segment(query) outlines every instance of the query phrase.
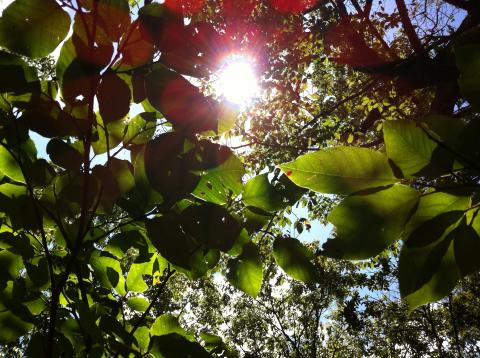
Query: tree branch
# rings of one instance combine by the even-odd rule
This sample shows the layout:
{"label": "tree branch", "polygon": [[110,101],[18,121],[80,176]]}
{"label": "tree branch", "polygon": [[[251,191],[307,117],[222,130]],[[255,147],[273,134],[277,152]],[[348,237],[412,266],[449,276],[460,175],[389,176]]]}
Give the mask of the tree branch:
{"label": "tree branch", "polygon": [[448,294],[448,305],[450,317],[455,339],[455,343],[459,358],[463,357],[461,350],[461,346],[460,344],[458,328],[456,322],[453,309],[452,296],[452,294]]}
{"label": "tree branch", "polygon": [[411,22],[408,12],[408,10],[405,4],[404,0],[395,0],[400,16],[401,21],[407,37],[415,52],[420,53],[425,52],[419,38]]}
{"label": "tree branch", "polygon": [[160,285],[157,291],[151,301],[149,305],[145,311],[136,323],[130,333],[130,335],[133,335],[140,325],[143,322],[150,312],[157,300],[160,296],[164,289],[169,279],[175,274],[176,270],[170,270],[170,265],[167,269],[167,274],[165,278]]}

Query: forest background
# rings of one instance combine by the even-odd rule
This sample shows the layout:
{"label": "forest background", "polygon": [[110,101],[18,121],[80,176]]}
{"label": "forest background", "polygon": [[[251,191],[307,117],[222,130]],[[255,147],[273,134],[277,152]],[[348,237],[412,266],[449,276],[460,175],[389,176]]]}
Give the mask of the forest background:
{"label": "forest background", "polygon": [[[0,24],[0,215],[0,341],[3,356],[248,357],[334,357],[357,356],[392,357],[474,357],[480,354],[479,270],[480,236],[479,200],[480,8],[475,0],[375,1],[258,0],[236,1],[17,0],[5,2]],[[228,102],[217,84],[224,65],[246,59],[258,81],[254,96],[238,106]],[[228,84],[239,88],[241,76]]]}

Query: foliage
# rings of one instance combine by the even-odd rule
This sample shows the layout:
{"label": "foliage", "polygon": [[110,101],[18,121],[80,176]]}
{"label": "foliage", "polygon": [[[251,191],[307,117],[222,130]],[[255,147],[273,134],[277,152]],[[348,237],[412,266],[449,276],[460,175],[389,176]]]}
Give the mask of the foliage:
{"label": "foliage", "polygon": [[[163,296],[167,295],[169,282],[182,274],[192,280],[205,279],[224,267],[230,284],[256,298],[270,289],[261,283],[280,268],[291,277],[322,287],[323,279],[314,263],[321,259],[298,240],[280,233],[283,214],[299,201],[313,207],[318,196],[310,192],[302,199],[307,190],[338,195],[339,202],[325,218],[336,226],[336,234],[325,245],[319,255],[360,260],[376,255],[401,238],[398,275],[401,295],[411,309],[447,296],[461,278],[478,270],[480,231],[478,196],[479,151],[478,146],[478,9],[467,0],[459,5],[468,15],[455,32],[446,36],[436,23],[422,42],[416,33],[403,0],[397,0],[398,14],[384,19],[382,32],[400,23],[405,34],[388,46],[379,30],[381,14],[376,14],[375,25],[369,19],[372,2],[352,3],[352,14],[341,0],[330,3],[302,1],[295,6],[283,0],[237,2],[92,0],[62,1],[16,0],[5,9],[0,20],[0,174],[0,264],[0,344],[19,344],[27,356],[160,356],[169,357],[236,356],[215,332],[184,330],[176,317],[158,309]],[[265,102],[253,109],[268,119],[254,123],[250,132],[242,132],[240,119],[230,135],[241,134],[254,148],[242,158],[218,139],[234,125],[229,107],[197,87],[218,69],[219,59],[233,48],[243,50],[253,44],[259,48],[266,91]],[[358,89],[357,94],[324,109],[309,99],[306,112],[301,110],[302,88],[325,79],[335,80],[339,93]],[[327,85],[319,85],[316,99],[326,102],[333,92]],[[48,73],[48,58],[58,46],[60,51],[55,64],[55,77]],[[48,160],[41,154],[33,133],[47,141]],[[368,26],[367,38],[359,32],[363,26]],[[256,146],[266,146],[270,151],[255,151]],[[307,79],[308,66],[316,74]],[[243,185],[246,171],[252,178]],[[334,116],[318,124],[319,118]]]}
{"label": "foliage", "polygon": [[408,307],[399,300],[398,291],[390,285],[397,269],[395,262],[387,259],[375,260],[367,271],[349,262],[319,257],[314,266],[323,279],[320,283],[309,285],[293,280],[273,267],[265,273],[271,285],[264,285],[261,293],[254,299],[246,295],[239,295],[225,283],[206,279],[185,288],[185,283],[181,283],[179,289],[183,293],[181,301],[187,306],[180,311],[182,322],[194,330],[205,328],[222,335],[228,343],[235,347],[246,356],[267,357],[379,356],[384,357],[412,356],[427,357],[473,357],[478,355],[478,345],[479,331],[475,323],[479,316],[478,305],[478,273],[463,280],[450,296],[434,304],[428,304],[410,312]]}
{"label": "foliage", "polygon": [[[140,356],[150,353],[159,356],[209,356],[208,352],[223,351],[222,340],[207,333],[194,335],[179,328],[171,328],[174,317],[151,315],[170,278],[179,272],[193,279],[201,277],[212,271],[221,258],[230,259],[228,277],[235,286],[253,295],[261,289],[262,267],[259,253],[249,234],[258,229],[243,220],[244,204],[238,205],[242,187],[243,165],[230,149],[211,140],[225,128],[228,112],[224,105],[207,96],[181,75],[203,76],[213,70],[214,54],[206,54],[209,44],[221,36],[212,25],[200,22],[185,25],[173,2],[162,4],[147,2],[134,11],[126,0],[69,2],[18,0],[6,8],[1,19],[1,51],[2,92],[0,170],[3,178],[0,184],[2,219],[0,260],[1,264],[2,343],[21,342],[29,356],[113,355]],[[283,180],[265,183],[259,194],[268,198],[269,187],[275,184],[275,191],[290,198],[288,202],[281,200],[272,208],[263,208],[261,204],[249,203],[249,210],[260,211],[268,221],[274,212],[296,202],[303,191]],[[37,76],[38,71],[21,57],[33,59],[48,55],[61,43],[61,51],[55,65],[56,77]],[[34,131],[47,140],[46,151],[50,160],[39,157],[32,136]],[[142,106],[144,111],[136,115],[129,114],[134,106]],[[182,53],[190,45],[196,46],[185,58]],[[294,268],[298,260],[294,257],[288,264]],[[93,161],[102,154],[106,159]],[[73,31],[66,40],[71,25]]]}

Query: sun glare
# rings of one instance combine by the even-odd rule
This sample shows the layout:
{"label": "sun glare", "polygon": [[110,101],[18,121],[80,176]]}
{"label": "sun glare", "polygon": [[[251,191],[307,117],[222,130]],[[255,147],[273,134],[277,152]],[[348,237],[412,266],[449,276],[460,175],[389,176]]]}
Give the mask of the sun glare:
{"label": "sun glare", "polygon": [[247,105],[257,93],[258,89],[258,83],[256,74],[253,67],[252,60],[246,57],[240,56],[229,56],[224,62],[224,64],[218,74],[218,79],[215,83],[215,89],[218,95],[223,96],[228,101],[236,105],[243,106]]}

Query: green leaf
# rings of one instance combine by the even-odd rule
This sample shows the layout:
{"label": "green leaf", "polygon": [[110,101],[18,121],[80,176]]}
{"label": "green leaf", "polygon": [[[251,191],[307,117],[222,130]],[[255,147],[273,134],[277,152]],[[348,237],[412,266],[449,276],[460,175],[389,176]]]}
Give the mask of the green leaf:
{"label": "green leaf", "polygon": [[480,121],[476,120],[472,120],[471,122],[466,125],[464,129],[460,134],[454,147],[455,151],[459,154],[458,160],[463,163],[466,167],[478,170],[480,169],[480,141],[478,141],[478,132],[480,129]]}
{"label": "green leaf", "polygon": [[150,332],[149,328],[144,326],[141,326],[135,331],[134,336],[138,343],[138,347],[140,348],[141,352],[142,353],[143,353],[147,352],[150,340],[150,336],[149,332]]}
{"label": "green leaf", "polygon": [[217,128],[217,120],[219,112],[218,103],[202,94],[199,89],[193,85],[178,73],[170,70],[164,66],[157,64],[151,72],[146,77],[145,85],[148,100],[154,108],[161,112],[169,122],[173,125],[174,129],[191,133],[199,133],[209,131],[215,131]]}
{"label": "green leaf", "polygon": [[442,147],[438,147],[436,143],[428,137],[424,130],[411,121],[386,121],[383,126],[384,137],[387,155],[400,169],[405,176],[419,176],[423,175],[432,176],[437,176],[451,169],[453,162],[453,156]]}
{"label": "green leaf", "polygon": [[28,344],[28,346],[26,352],[26,357],[29,358],[37,357],[42,358],[46,358],[44,352],[44,343],[45,337],[40,333],[35,333],[31,338]]}
{"label": "green leaf", "polygon": [[122,229],[119,233],[115,234],[108,242],[108,245],[103,249],[119,259],[123,258],[130,248],[134,248],[138,253],[135,260],[135,263],[141,263],[150,262],[153,255],[153,247],[149,245],[146,238],[141,231],[134,227],[128,227]]}
{"label": "green leaf", "polygon": [[49,274],[47,260],[43,257],[38,260],[38,262],[34,264],[25,262],[25,266],[28,277],[36,287],[40,288],[45,289],[48,283],[49,279]]}
{"label": "green leaf", "polygon": [[13,341],[28,332],[33,326],[32,324],[24,321],[20,318],[16,316],[9,311],[0,312],[0,325],[2,328],[0,331],[0,343],[7,343]]}
{"label": "green leaf", "polygon": [[457,226],[462,215],[461,212],[450,212],[426,222],[416,230],[412,234],[402,247],[399,262],[399,283],[401,296],[411,309],[429,302],[437,301],[449,293],[455,286],[460,277],[460,273],[456,263],[454,247],[458,234]]}
{"label": "green leaf", "polygon": [[404,185],[397,184],[392,187],[369,194],[357,195],[348,197],[335,207],[327,218],[336,228],[336,237],[327,241],[323,246],[323,255],[331,257],[349,259],[365,259],[376,255],[400,238],[411,210],[416,206],[419,198],[419,193],[414,189]]}
{"label": "green leaf", "polygon": [[245,208],[244,214],[244,225],[250,234],[259,230],[272,220],[273,215],[261,209],[249,206]]}
{"label": "green leaf", "polygon": [[101,188],[100,192],[101,196],[97,209],[97,213],[111,213],[113,208],[114,203],[120,198],[122,194],[115,178],[111,171],[103,165],[96,165],[92,170],[92,175],[97,179],[100,184]]}
{"label": "green leaf", "polygon": [[99,323],[99,328],[106,333],[112,336],[114,335],[118,337],[127,345],[136,344],[134,337],[129,334],[121,323],[115,319],[110,315],[101,315]]}
{"label": "green leaf", "polygon": [[152,275],[153,260],[152,262],[140,263],[133,263],[130,268],[129,272],[127,276],[127,286],[129,291],[140,292],[144,292],[149,288],[143,279],[143,275],[146,274]]}
{"label": "green leaf", "polygon": [[83,157],[82,153],[78,151],[76,147],[58,138],[52,138],[47,145],[46,150],[52,162],[68,170],[74,171],[79,169],[83,162]]}
{"label": "green leaf", "polygon": [[459,136],[465,127],[465,123],[457,118],[447,116],[439,115],[430,115],[421,119],[422,121],[431,134],[437,139],[452,148],[454,144],[458,141]]}
{"label": "green leaf", "polygon": [[180,325],[177,317],[170,314],[163,314],[158,316],[152,325],[150,329],[150,336],[161,336],[170,334],[175,333],[185,337],[189,337],[189,340],[193,340],[193,336],[183,329]]}
{"label": "green leaf", "polygon": [[0,145],[0,172],[1,172],[13,180],[18,182],[25,183],[25,179],[23,175],[22,171],[17,161],[7,149],[2,145]]}
{"label": "green leaf", "polygon": [[162,216],[149,220],[145,223],[150,240],[165,259],[179,268],[183,269],[185,273],[192,277],[200,277],[217,264],[219,259],[219,255],[218,250],[209,250],[205,248],[200,240],[213,240],[215,243],[216,238],[209,238],[208,230],[210,230],[208,223],[205,223],[207,231],[199,232],[201,236],[197,239],[186,233],[183,229],[180,220],[181,216],[171,211]]}
{"label": "green leaf", "polygon": [[250,238],[247,230],[244,227],[244,230],[243,228],[235,241],[235,242],[231,249],[227,252],[228,255],[233,256],[237,256],[241,254],[244,246],[250,241]]}
{"label": "green leaf", "polygon": [[150,112],[144,112],[139,114],[128,120],[126,124],[126,129],[124,137],[123,142],[127,147],[131,145],[139,145],[144,144],[151,140],[155,132],[156,128],[156,117],[154,113]]}
{"label": "green leaf", "polygon": [[480,269],[480,237],[475,229],[471,226],[466,225],[462,225],[454,231],[454,251],[455,259],[461,275],[464,276],[477,271]]}
{"label": "green leaf", "polygon": [[399,181],[394,175],[388,163],[386,156],[379,152],[365,148],[347,147],[337,147],[333,148],[329,148],[300,156],[295,161],[280,165],[283,172],[298,186],[310,189],[316,192],[338,194],[350,194],[365,189],[389,185]]}
{"label": "green leaf", "polygon": [[67,113],[68,108],[62,108],[58,102],[54,100],[47,94],[41,93],[37,99],[37,97],[25,106],[26,110],[22,114],[22,120],[29,129],[34,131],[47,138],[72,136],[75,137],[80,137],[85,128],[86,122],[81,118],[77,118],[72,114],[76,114],[75,112]]}
{"label": "green leaf", "polygon": [[[8,248],[11,252],[22,256],[25,261],[30,260],[35,257],[35,251],[40,249],[39,243],[32,237],[24,233],[20,233],[16,235],[12,235],[10,232],[4,232],[1,239],[2,245],[4,248]],[[32,263],[35,261],[29,261]]]}
{"label": "green leaf", "polygon": [[162,195],[152,188],[145,172],[144,159],[144,148],[141,148],[138,153],[137,152],[132,160],[134,160],[134,173],[135,185],[128,193],[126,198],[122,198],[118,203],[119,206],[126,211],[133,217],[143,217],[145,212],[151,211],[154,207],[154,206],[164,202]]}
{"label": "green leaf", "polygon": [[208,202],[221,205],[227,203],[230,197],[231,196],[235,197],[243,190],[242,182],[242,178],[245,173],[243,165],[239,158],[232,153],[231,153],[228,158],[218,166],[212,169],[208,169],[203,173],[199,182],[192,194]]}
{"label": "green leaf", "polygon": [[82,302],[78,302],[76,303],[78,314],[80,319],[79,319],[78,323],[83,331],[91,338],[93,342],[102,342],[103,336],[101,332],[96,323],[97,318],[90,309],[86,303]]}
{"label": "green leaf", "polygon": [[35,88],[38,80],[35,68],[29,66],[19,57],[9,53],[0,50],[0,78],[2,78],[0,85],[0,92],[7,92],[24,93]]}
{"label": "green leaf", "polygon": [[7,249],[8,250],[0,250],[0,280],[12,280],[18,277],[20,270],[24,268],[22,257],[18,255]]}
{"label": "green leaf", "polygon": [[166,133],[147,143],[144,155],[145,171],[152,187],[166,198],[177,199],[193,191],[197,184],[199,179],[197,176],[191,173],[192,168],[188,160],[185,159],[184,154],[185,137],[178,133]]}
{"label": "green leaf", "polygon": [[134,310],[142,312],[146,311],[150,303],[146,298],[140,297],[132,297],[127,300],[127,305]]}
{"label": "green leaf", "polygon": [[107,73],[102,76],[102,79],[97,94],[100,114],[105,124],[119,120],[127,115],[130,109],[131,94],[129,86],[117,75],[114,73]]}
{"label": "green leaf", "polygon": [[234,358],[232,357],[238,358],[238,353],[230,347],[225,344],[220,336],[219,336],[205,332],[201,332],[200,337],[204,344],[205,349],[211,354],[216,354],[228,358]]}
{"label": "green leaf", "polygon": [[261,289],[263,277],[263,268],[261,259],[258,248],[254,243],[250,242],[243,246],[243,251],[239,257],[232,259],[228,262],[228,270],[227,277],[230,283],[235,287],[253,297],[256,297],[259,293]]}
{"label": "green leaf", "polygon": [[306,283],[310,283],[316,281],[316,272],[313,263],[311,262],[314,258],[313,253],[298,240],[293,238],[282,238],[284,237],[275,239],[273,246],[273,256],[277,264],[290,276],[295,279]]}
{"label": "green leaf", "polygon": [[179,223],[183,232],[192,237],[198,242],[203,244],[207,249],[217,249],[226,252],[232,248],[242,229],[236,220],[229,214],[227,210],[220,206],[208,203],[204,203],[200,205],[192,205],[185,209],[181,214]]}
{"label": "green leaf", "polygon": [[106,131],[105,128],[105,124],[103,123],[103,119],[99,116],[97,116],[97,128],[98,139],[92,143],[93,151],[94,149],[95,154],[101,154],[106,153],[108,149],[113,150],[116,146],[122,142],[123,132],[125,128],[124,124],[120,121],[111,122],[106,125]]}
{"label": "green leaf", "polygon": [[251,206],[262,209],[267,212],[274,212],[285,208],[290,205],[293,205],[302,195],[304,191],[288,180],[286,176],[282,176],[275,184],[270,183],[267,172],[251,179],[245,184],[242,199],[247,206]]}
{"label": "green leaf", "polygon": [[122,195],[130,191],[135,185],[135,179],[133,173],[133,168],[130,162],[126,160],[122,160],[115,158],[110,158],[108,164],[108,168],[111,172],[116,180],[119,190]]}
{"label": "green leaf", "polygon": [[90,261],[90,265],[92,266],[94,274],[104,287],[108,288],[112,288],[116,290],[120,295],[125,295],[124,279],[120,265],[120,262],[113,258],[106,256],[101,256],[101,252],[95,251],[92,255]]}
{"label": "green leaf", "polygon": [[274,189],[273,185],[271,185],[268,179],[268,173],[256,176],[248,181],[245,185],[243,194],[242,195],[242,199],[247,206],[253,206],[268,212],[276,211],[281,209],[283,205],[283,198]]}
{"label": "green leaf", "polygon": [[28,165],[27,165],[26,169],[27,177],[30,177],[30,182],[33,187],[45,187],[49,185],[53,179],[55,172],[52,166],[44,159],[39,159]]}
{"label": "green leaf", "polygon": [[456,191],[434,191],[432,190],[424,194],[420,199],[418,206],[412,216],[409,220],[405,228],[405,238],[416,228],[421,224],[443,213],[451,211],[464,211],[471,205],[471,194],[466,192]]}
{"label": "green leaf", "polygon": [[39,225],[38,218],[30,197],[25,186],[5,183],[5,184],[0,185],[0,210],[8,214],[13,229],[17,230],[22,228],[27,229],[37,230]]}
{"label": "green leaf", "polygon": [[4,10],[0,22],[0,45],[10,50],[32,58],[44,57],[52,52],[66,36],[70,28],[70,16],[53,0],[16,0]]}
{"label": "green leaf", "polygon": [[462,94],[470,103],[480,109],[480,79],[478,75],[480,72],[480,44],[471,44],[469,45],[463,45],[455,48],[456,62],[457,66],[460,71],[458,82],[459,87]]}
{"label": "green leaf", "polygon": [[172,332],[171,334],[159,336],[153,336],[150,341],[149,352],[155,356],[167,358],[209,358],[211,357],[199,343],[190,341],[181,335]]}

